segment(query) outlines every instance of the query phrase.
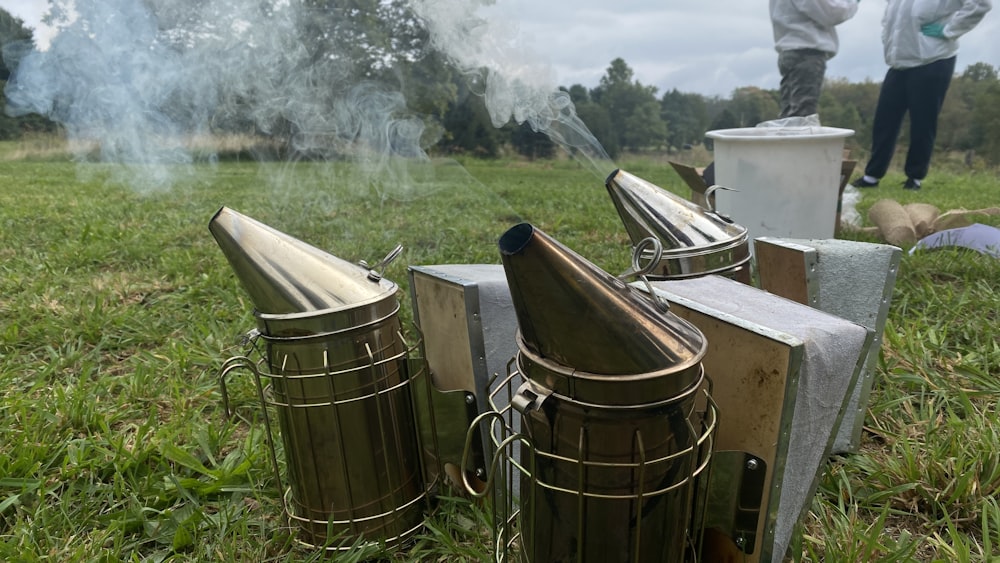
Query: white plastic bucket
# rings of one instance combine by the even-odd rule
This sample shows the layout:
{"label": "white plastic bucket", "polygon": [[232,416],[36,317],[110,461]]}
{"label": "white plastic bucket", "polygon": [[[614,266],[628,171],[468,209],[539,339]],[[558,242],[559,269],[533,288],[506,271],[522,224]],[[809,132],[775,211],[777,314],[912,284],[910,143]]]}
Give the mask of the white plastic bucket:
{"label": "white plastic bucket", "polygon": [[777,127],[739,128],[709,131],[705,135],[714,140],[715,168],[715,184],[738,191],[721,190],[715,191],[716,209],[747,229],[751,240],[763,236],[825,239],[834,237],[839,187],[845,138],[854,134],[854,130],[816,126],[791,128]]}

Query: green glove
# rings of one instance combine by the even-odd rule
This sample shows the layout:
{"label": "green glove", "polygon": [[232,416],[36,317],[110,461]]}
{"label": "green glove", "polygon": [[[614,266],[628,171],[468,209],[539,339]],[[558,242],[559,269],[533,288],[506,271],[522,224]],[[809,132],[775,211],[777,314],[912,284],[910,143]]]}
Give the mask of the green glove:
{"label": "green glove", "polygon": [[945,38],[943,31],[944,29],[944,24],[940,23],[930,23],[923,25],[920,29],[922,34],[929,37],[940,38]]}

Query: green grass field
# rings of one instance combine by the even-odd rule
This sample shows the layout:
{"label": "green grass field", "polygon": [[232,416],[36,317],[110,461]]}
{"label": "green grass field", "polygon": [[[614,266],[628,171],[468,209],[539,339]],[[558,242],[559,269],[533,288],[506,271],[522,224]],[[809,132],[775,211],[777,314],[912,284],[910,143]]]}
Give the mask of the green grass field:
{"label": "green grass field", "polygon": [[[238,338],[254,326],[251,305],[206,226],[219,206],[228,206],[345,259],[377,261],[398,243],[406,249],[385,274],[401,285],[404,320],[410,319],[406,265],[499,262],[495,239],[516,222],[529,221],[611,273],[624,271],[629,261],[629,240],[599,177],[574,162],[462,161],[412,169],[388,181],[372,182],[343,165],[260,165],[249,162],[222,162],[179,171],[173,188],[135,190],[114,181],[121,171],[103,165],[27,159],[0,162],[0,561],[303,561],[323,558],[294,544],[271,472],[253,386],[237,382],[229,389],[237,417],[225,422],[216,377],[224,360],[243,351]],[[903,256],[860,453],[832,460],[805,523],[800,552],[808,561],[993,561],[1000,556],[1000,406],[1000,261],[963,251],[945,250]],[[417,541],[387,558],[417,561],[487,560],[484,515],[467,500],[445,497]],[[897,189],[903,178],[890,175],[882,188],[865,193],[858,207],[862,214],[879,197],[974,209],[1000,204],[1000,178],[995,170],[968,171],[941,166],[918,193]],[[623,160],[622,168],[678,193],[686,193],[680,180],[663,161]],[[372,554],[359,552],[343,555],[345,562]],[[875,241],[868,233],[843,236]],[[1000,227],[1000,216],[982,221]]]}

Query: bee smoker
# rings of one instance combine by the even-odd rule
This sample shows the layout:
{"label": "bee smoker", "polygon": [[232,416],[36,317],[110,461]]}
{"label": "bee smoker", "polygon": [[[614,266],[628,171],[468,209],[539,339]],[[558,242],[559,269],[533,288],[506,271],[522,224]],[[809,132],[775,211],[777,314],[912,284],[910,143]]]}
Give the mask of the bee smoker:
{"label": "bee smoker", "polygon": [[[707,209],[677,196],[643,179],[622,170],[616,170],[606,179],[606,187],[633,243],[640,252],[640,260],[650,266],[647,278],[655,280],[685,279],[716,274],[750,284],[750,252],[747,229],[735,223],[711,209]],[[659,241],[663,248],[659,253],[641,243],[651,237]]]}
{"label": "bee smoker", "polygon": [[480,415],[479,422],[487,422],[498,464],[499,513],[496,518],[497,558],[503,561],[516,554],[524,562],[682,562],[696,558],[701,527],[699,478],[708,466],[717,416],[700,361],[707,343],[696,327],[671,314],[660,301],[646,296],[581,257],[528,223],[511,227],[498,242],[517,320],[517,355],[508,366],[508,376],[494,386],[491,396],[492,411]]}
{"label": "bee smoker", "polygon": [[[289,486],[283,497],[287,516],[300,530],[299,541],[305,545],[337,550],[363,540],[395,545],[421,529],[427,489],[420,440],[414,419],[412,393],[423,372],[412,373],[407,359],[411,349],[402,338],[398,316],[397,286],[375,271],[397,255],[399,247],[376,267],[349,263],[230,209],[222,207],[210,221],[210,229],[255,306],[257,328],[249,334],[251,357],[234,357],[224,365],[220,379],[227,411],[226,376],[236,368],[254,372],[274,470],[280,485],[283,472]],[[286,468],[281,472],[270,422],[271,412],[276,413]]]}

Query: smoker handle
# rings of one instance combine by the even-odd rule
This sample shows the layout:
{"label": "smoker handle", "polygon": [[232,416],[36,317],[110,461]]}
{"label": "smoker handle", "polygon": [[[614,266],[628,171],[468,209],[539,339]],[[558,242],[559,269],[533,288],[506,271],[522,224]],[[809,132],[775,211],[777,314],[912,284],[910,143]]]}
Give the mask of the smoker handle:
{"label": "smoker handle", "polygon": [[251,359],[245,356],[237,356],[227,359],[220,370],[219,379],[219,386],[222,399],[225,420],[229,421],[232,416],[232,411],[230,407],[229,398],[226,383],[226,378],[231,372],[242,369],[248,370],[256,376],[260,374]]}
{"label": "smoker handle", "polygon": [[[643,239],[634,247],[631,259],[631,268],[620,275],[618,279],[636,278],[644,283],[649,300],[662,312],[669,312],[669,304],[667,300],[656,293],[653,289],[646,274],[654,272],[658,266],[663,252],[662,242],[657,238],[652,236]],[[645,266],[641,265],[642,254],[648,252],[653,256]]]}
{"label": "smoker handle", "polygon": [[[225,420],[228,421],[232,414],[229,404],[228,394],[226,384],[226,378],[230,372],[239,369],[245,369],[251,372],[255,376],[262,406],[265,404],[263,400],[263,394],[259,384],[260,372],[257,370],[256,365],[247,355],[241,355],[232,357],[225,361],[220,369],[219,380],[219,385],[223,403]],[[261,334],[259,330],[255,328],[243,334],[239,339],[240,345],[247,349],[247,353],[252,352]]]}
{"label": "smoker handle", "polygon": [[[369,270],[367,277],[372,281],[380,281],[383,277],[385,268],[402,253],[403,247],[401,244],[396,244],[398,245],[377,263],[370,267],[365,260],[359,260],[359,265]],[[379,268],[381,270],[376,272]]]}
{"label": "smoker handle", "polygon": [[720,213],[716,210],[714,193],[719,190],[739,192],[740,190],[720,185],[714,184],[705,189],[704,196],[708,210],[728,223],[733,223],[733,220],[728,216]]}
{"label": "smoker handle", "polygon": [[468,472],[461,471],[461,483],[466,493],[474,497],[483,497],[488,494],[497,472],[497,468],[504,455],[504,451],[515,443],[519,442],[531,446],[530,440],[521,433],[516,433],[504,423],[503,415],[495,411],[486,411],[475,417],[470,424],[466,434],[466,440],[461,462],[462,467],[468,467],[473,443],[480,430],[481,426],[485,424],[489,428],[495,425],[499,427],[500,439],[494,442],[494,451],[489,462],[489,467],[486,473],[485,486],[479,486],[470,482]]}
{"label": "smoker handle", "polygon": [[[255,362],[246,356],[234,356],[225,361],[220,369],[219,383],[224,409],[224,418],[228,422],[232,415],[229,403],[228,393],[226,385],[226,378],[231,372],[242,369],[249,371],[254,377],[254,381],[265,426],[265,435],[270,461],[279,491],[285,490],[277,459],[277,455],[272,437],[270,417],[268,416],[263,387],[261,383],[262,375]],[[285,500],[285,494],[280,494],[283,509],[288,513],[288,507]],[[251,344],[255,338],[252,330],[246,337]]]}

